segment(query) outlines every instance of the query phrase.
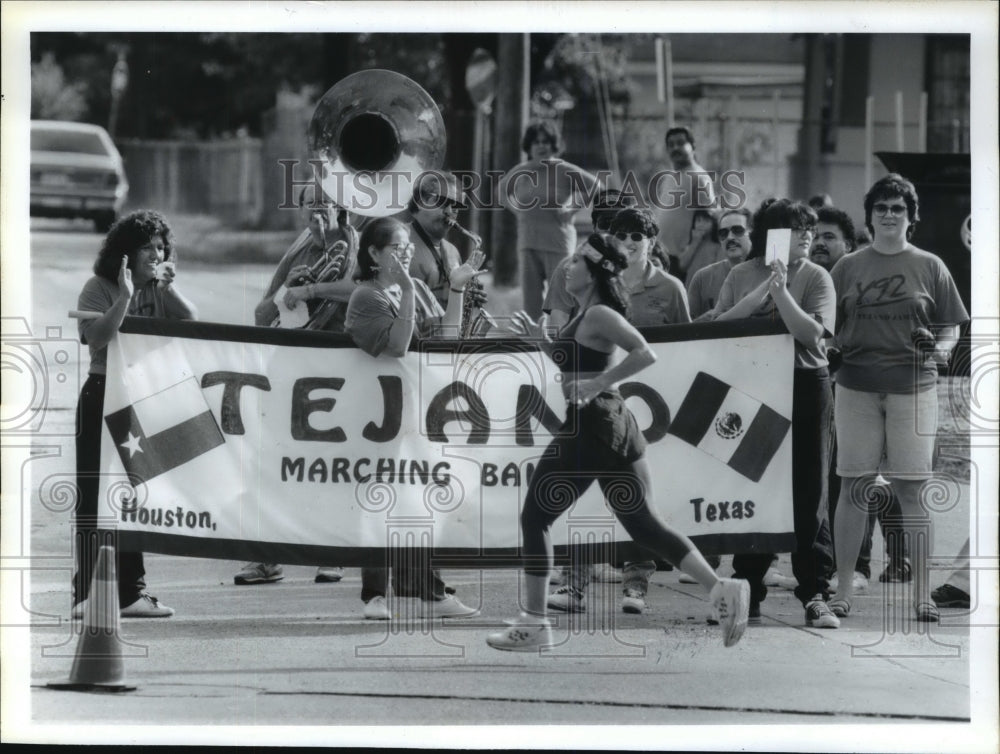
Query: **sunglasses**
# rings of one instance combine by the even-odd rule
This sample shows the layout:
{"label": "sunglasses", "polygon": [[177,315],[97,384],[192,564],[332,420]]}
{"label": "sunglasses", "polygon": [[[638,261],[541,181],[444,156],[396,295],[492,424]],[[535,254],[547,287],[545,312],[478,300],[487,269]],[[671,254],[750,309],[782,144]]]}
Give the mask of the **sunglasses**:
{"label": "sunglasses", "polygon": [[895,204],[891,205],[880,202],[873,205],[873,210],[876,215],[880,216],[884,216],[888,213],[895,217],[901,217],[907,210],[907,206],[904,204]]}
{"label": "sunglasses", "polygon": [[630,240],[636,243],[641,242],[649,237],[645,234],[640,232],[633,232],[629,233],[621,232],[617,232],[613,235],[620,241]]}
{"label": "sunglasses", "polygon": [[743,238],[747,232],[747,227],[737,225],[724,228],[720,228],[718,231],[718,238],[723,241],[727,239],[730,234],[735,238]]}

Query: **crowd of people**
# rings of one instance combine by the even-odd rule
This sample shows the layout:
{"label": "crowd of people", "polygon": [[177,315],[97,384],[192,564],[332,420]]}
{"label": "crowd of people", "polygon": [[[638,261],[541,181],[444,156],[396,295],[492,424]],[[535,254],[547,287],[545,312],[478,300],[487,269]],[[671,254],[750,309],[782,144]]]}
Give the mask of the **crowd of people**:
{"label": "crowd of people", "polygon": [[[912,608],[918,621],[938,621],[938,607],[961,606],[961,586],[930,590],[927,567],[929,520],[920,490],[933,472],[937,377],[969,316],[942,259],[910,242],[921,212],[914,184],[894,173],[877,180],[862,200],[865,230],[857,233],[849,214],[822,194],[807,202],[770,198],[756,208],[720,209],[708,174],[697,164],[693,134],[683,126],[668,129],[664,145],[685,199],[655,213],[559,157],[563,145],[551,123],[528,127],[522,143],[527,159],[507,175],[572,171],[580,176],[548,203],[518,195],[521,186],[545,187],[545,182],[502,182],[502,192],[515,215],[524,311],[513,314],[507,332],[530,340],[547,353],[574,347],[577,359],[556,359],[563,374],[568,424],[576,433],[559,433],[531,476],[521,512],[524,601],[520,615],[486,640],[497,649],[531,651],[553,643],[548,611],[583,612],[593,570],[581,562],[565,567],[554,589],[550,526],[596,479],[603,490],[610,477],[631,491],[605,498],[647,560],[606,564],[612,573],[621,568],[623,611],[642,614],[651,576],[659,565],[675,566],[707,592],[726,647],[738,642],[746,626],[759,622],[775,553],[736,553],[732,578],[718,577],[719,556],[705,556],[650,505],[657,491],[644,456],[645,441],[616,386],[656,360],[641,327],[758,318],[782,321],[794,340],[791,429],[794,548],[790,580],[809,626],[833,629],[851,615],[853,596],[868,587],[873,529],[878,521],[887,541],[888,566],[879,580],[912,583]],[[315,197],[300,196],[305,228],[283,257],[253,316],[258,327],[288,322],[349,335],[368,355],[401,358],[420,338],[458,338],[468,309],[485,305],[485,295],[474,284],[485,258],[478,247],[465,255],[445,237],[466,202],[452,175],[435,172],[433,180],[419,180],[405,217],[372,219],[356,230],[347,212]],[[195,319],[198,311],[177,287],[170,227],[160,213],[144,210],[123,217],[109,231],[77,307],[95,315],[79,322],[80,339],[90,348],[90,374],[81,392],[77,417],[77,469],[80,491],[75,525],[77,568],[73,580],[73,615],[81,616],[102,536],[95,521],[107,345],[127,315]],[[372,620],[390,620],[386,592],[420,599],[424,616],[457,618],[474,615],[430,563],[362,569],[363,616]],[[146,592],[141,553],[117,552],[121,615],[166,618],[174,612]],[[280,581],[280,564],[250,563],[233,578],[240,586]],[[592,199],[591,234],[579,244],[573,222],[583,191]],[[769,231],[790,230],[786,261],[764,259]],[[330,564],[317,570],[316,582],[339,582],[344,568]],[[575,495],[553,497],[546,489],[570,481]]]}

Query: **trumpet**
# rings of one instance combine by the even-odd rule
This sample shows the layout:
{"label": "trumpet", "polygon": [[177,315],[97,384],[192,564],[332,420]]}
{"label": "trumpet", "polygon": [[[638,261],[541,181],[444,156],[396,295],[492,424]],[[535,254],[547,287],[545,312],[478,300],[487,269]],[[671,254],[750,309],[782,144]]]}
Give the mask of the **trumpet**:
{"label": "trumpet", "polygon": [[[466,295],[463,300],[463,310],[459,334],[461,339],[484,337],[496,325],[495,321],[486,310],[475,305],[471,297]],[[463,227],[453,219],[449,218],[447,221],[449,225],[470,240],[473,245],[473,252],[481,249],[483,243],[481,237]],[[466,292],[470,289],[482,291],[484,286],[478,279],[474,278],[466,286]]]}
{"label": "trumpet", "polygon": [[331,282],[340,279],[346,270],[350,244],[342,239],[335,242],[329,249],[324,251],[320,258],[309,267],[307,272],[297,277],[290,286],[282,285],[277,291],[272,299],[278,310],[278,314],[271,323],[271,327],[319,329],[315,323],[325,321],[320,315],[334,302],[323,301],[310,316],[307,303],[299,300],[294,308],[287,307],[284,301],[288,288],[313,283]]}

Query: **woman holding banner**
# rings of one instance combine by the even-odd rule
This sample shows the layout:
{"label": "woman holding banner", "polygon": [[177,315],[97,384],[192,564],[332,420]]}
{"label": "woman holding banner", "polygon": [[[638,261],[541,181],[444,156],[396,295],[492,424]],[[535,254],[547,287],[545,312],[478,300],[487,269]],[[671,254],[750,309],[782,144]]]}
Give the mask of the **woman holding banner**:
{"label": "woman holding banner", "polygon": [[[138,210],[119,220],[108,232],[93,268],[95,275],[85,283],[78,300],[78,310],[101,314],[79,322],[80,341],[89,347],[90,357],[89,375],[81,391],[76,417],[76,467],[79,496],[76,511],[75,532],[77,565],[72,584],[73,598],[72,618],[82,617],[84,602],[88,597],[102,534],[98,529],[98,508],[101,444],[108,344],[114,337],[126,316],[140,316],[193,319],[197,316],[196,308],[177,288],[172,232],[164,217],[156,211]],[[143,556],[141,552],[123,552],[116,546],[116,569],[121,616],[126,617],[170,617],[175,611],[145,592]]]}
{"label": "woman holding banner", "polygon": [[[458,336],[465,286],[477,275],[484,258],[483,251],[475,251],[468,261],[450,271],[450,292],[445,312],[426,283],[409,275],[409,267],[415,247],[410,241],[408,228],[394,218],[379,218],[366,225],[360,239],[357,260],[357,285],[348,304],[345,329],[357,346],[372,356],[388,355],[400,358],[405,355],[414,339],[426,337]],[[447,588],[436,570],[417,566],[413,568],[395,568],[393,576],[396,597],[417,596],[421,598],[425,617],[465,617],[479,612],[462,604]],[[386,601],[388,568],[362,568],[362,596],[365,618],[386,621],[390,616]]]}
{"label": "woman holding banner", "polygon": [[[553,645],[550,621],[546,618],[548,576],[554,563],[549,531],[550,527],[597,479],[608,504],[634,541],[673,563],[692,576],[709,592],[722,624],[726,647],[738,642],[746,626],[749,594],[746,582],[719,578],[688,538],[669,527],[651,507],[647,497],[653,486],[648,463],[643,457],[646,443],[616,384],[652,364],[656,355],[628,319],[630,303],[621,278],[629,259],[595,234],[573,257],[566,271],[566,290],[578,301],[580,312],[560,331],[561,340],[549,341],[545,328],[522,311],[514,315],[514,333],[538,343],[564,372],[563,389],[568,403],[566,420],[540,459],[529,484],[521,517],[525,586],[525,609],[506,630],[488,635],[487,643],[498,650],[533,651]],[[618,346],[628,354],[619,364],[611,365],[611,354]]]}
{"label": "woman holding banner", "polygon": [[[792,554],[792,568],[798,584],[794,592],[804,606],[806,625],[821,628],[839,628],[839,621],[826,603],[829,585],[826,576],[832,568],[832,554],[826,525],[832,406],[832,393],[824,338],[830,336],[835,319],[835,293],[829,273],[807,258],[818,218],[809,206],[784,199],[765,201],[754,215],[750,236],[751,248],[746,261],[732,268],[720,292],[716,321],[753,317],[780,318],[795,340],[792,410],[792,487],[794,529],[797,547]],[[762,581],[774,555],[770,553],[741,553],[733,556],[734,577],[749,580],[751,592],[750,623],[760,623],[760,604],[768,592]],[[767,262],[768,232],[789,229],[790,237],[773,261]]]}

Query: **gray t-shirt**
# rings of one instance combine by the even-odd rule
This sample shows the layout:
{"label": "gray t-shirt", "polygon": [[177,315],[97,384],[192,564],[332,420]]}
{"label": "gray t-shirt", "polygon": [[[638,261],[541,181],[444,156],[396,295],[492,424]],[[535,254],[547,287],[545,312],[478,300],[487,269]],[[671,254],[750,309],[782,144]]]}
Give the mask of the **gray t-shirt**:
{"label": "gray t-shirt", "polygon": [[[78,310],[103,313],[111,309],[118,297],[118,283],[99,276],[93,276],[85,284],[78,298]],[[127,312],[127,316],[169,317],[164,303],[162,290],[158,286],[156,280],[152,280],[140,288],[135,288]],[[81,319],[78,323],[78,330],[81,342],[89,346],[90,358],[89,374],[106,374],[107,346],[96,348],[88,343],[86,335],[95,320]]]}
{"label": "gray t-shirt", "polygon": [[834,267],[832,276],[836,289],[836,343],[842,351],[843,363],[837,375],[838,384],[851,389],[870,392],[907,393],[919,392],[933,387],[938,379],[936,363],[920,357],[913,343],[912,331],[919,327],[959,325],[970,319],[944,261],[935,255],[912,246],[897,254],[883,254],[869,246],[841,258]]}
{"label": "gray t-shirt", "polygon": [[[637,327],[687,323],[691,321],[686,293],[680,281],[647,260],[642,280],[629,291],[631,304],[631,323]],[[565,269],[572,258],[567,258],[556,267],[543,304],[543,311],[549,312],[556,310],[565,312],[570,320],[577,314],[577,303],[565,288]]]}
{"label": "gray t-shirt", "polygon": [[[384,290],[371,281],[362,281],[352,294],[347,309],[345,330],[353,339],[357,346],[372,356],[379,356],[386,347],[393,322],[398,318],[401,295],[398,290]],[[413,339],[432,336],[444,312],[434,295],[422,280],[413,279],[415,306]]]}
{"label": "gray t-shirt", "polygon": [[[803,258],[789,264],[786,282],[787,289],[800,308],[819,322],[828,334],[832,334],[835,322],[835,289],[829,273],[808,259]],[[740,263],[732,269],[723,284],[715,310],[718,315],[727,311],[771,275],[771,268],[765,264],[762,256]],[[817,369],[828,365],[825,343],[822,338],[816,346],[808,347],[795,340],[795,369]],[[751,318],[765,318],[780,322],[781,316],[772,298],[769,294],[752,314]]]}
{"label": "gray t-shirt", "polygon": [[694,320],[711,311],[715,307],[723,284],[731,269],[728,260],[723,260],[699,269],[693,276],[689,277],[687,288],[688,302],[691,316]]}

